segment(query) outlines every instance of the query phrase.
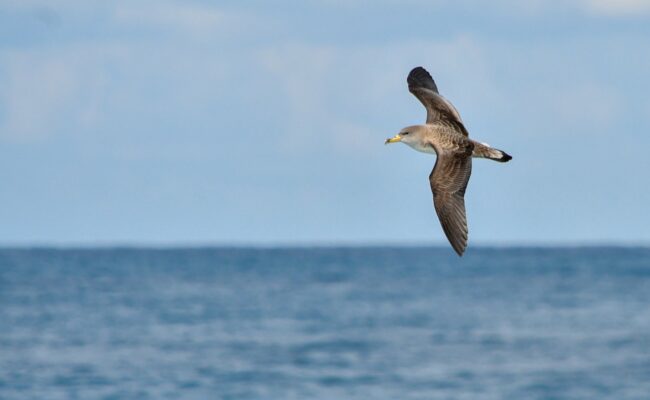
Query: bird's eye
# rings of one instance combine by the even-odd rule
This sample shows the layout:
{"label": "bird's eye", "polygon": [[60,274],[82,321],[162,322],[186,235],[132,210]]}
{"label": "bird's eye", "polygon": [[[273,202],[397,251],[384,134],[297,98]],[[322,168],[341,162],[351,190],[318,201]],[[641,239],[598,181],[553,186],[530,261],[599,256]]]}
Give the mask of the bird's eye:
{"label": "bird's eye", "polygon": [[408,132],[403,132],[402,135],[407,135],[410,133]]}

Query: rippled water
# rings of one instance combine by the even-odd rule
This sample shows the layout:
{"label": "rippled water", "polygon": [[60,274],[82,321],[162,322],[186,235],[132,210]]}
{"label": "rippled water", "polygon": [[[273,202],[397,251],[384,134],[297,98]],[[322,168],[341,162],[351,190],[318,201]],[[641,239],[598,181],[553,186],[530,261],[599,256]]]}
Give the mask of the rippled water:
{"label": "rippled water", "polygon": [[11,250],[0,250],[0,399],[602,399],[650,399],[650,249],[603,248],[567,249],[472,249],[461,261],[448,249],[404,248],[347,248],[343,249]]}

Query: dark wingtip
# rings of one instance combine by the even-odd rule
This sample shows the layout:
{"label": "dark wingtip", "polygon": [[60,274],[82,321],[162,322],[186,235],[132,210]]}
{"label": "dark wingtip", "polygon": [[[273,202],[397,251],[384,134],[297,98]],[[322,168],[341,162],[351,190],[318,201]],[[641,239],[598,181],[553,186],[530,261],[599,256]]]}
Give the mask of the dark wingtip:
{"label": "dark wingtip", "polygon": [[430,78],[430,75],[426,69],[421,66],[417,66],[410,71],[409,76],[413,76],[420,75],[429,76]]}
{"label": "dark wingtip", "polygon": [[466,247],[467,246],[463,247],[461,246],[455,247],[457,246],[452,246],[452,247],[459,257],[462,257],[465,251]]}
{"label": "dark wingtip", "polygon": [[407,78],[407,82],[410,87],[422,87],[433,90],[436,92],[438,92],[437,86],[434,81],[432,77],[427,70],[420,66],[419,66],[412,69],[409,74]]}
{"label": "dark wingtip", "polygon": [[462,257],[467,247],[467,238],[461,239],[452,240],[452,239],[448,237],[449,242],[452,248],[456,254],[460,257]]}

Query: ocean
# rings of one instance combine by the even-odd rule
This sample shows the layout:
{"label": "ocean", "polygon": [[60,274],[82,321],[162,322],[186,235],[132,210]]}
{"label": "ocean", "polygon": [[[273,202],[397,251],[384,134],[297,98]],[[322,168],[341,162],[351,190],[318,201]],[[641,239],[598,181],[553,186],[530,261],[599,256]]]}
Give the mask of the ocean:
{"label": "ocean", "polygon": [[448,248],[347,248],[339,248],[37,249],[0,249],[0,399],[403,399],[650,399],[650,248],[471,248],[461,260]]}

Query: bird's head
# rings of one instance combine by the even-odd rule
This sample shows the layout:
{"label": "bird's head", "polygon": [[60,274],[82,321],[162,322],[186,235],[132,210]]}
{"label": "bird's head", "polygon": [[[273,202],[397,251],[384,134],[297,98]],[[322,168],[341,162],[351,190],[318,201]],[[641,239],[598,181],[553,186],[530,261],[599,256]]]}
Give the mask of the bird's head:
{"label": "bird's head", "polygon": [[422,142],[423,136],[425,133],[425,131],[421,125],[416,125],[403,128],[398,134],[391,138],[386,139],[385,144],[395,143],[398,142],[402,142],[414,148],[417,144]]}

